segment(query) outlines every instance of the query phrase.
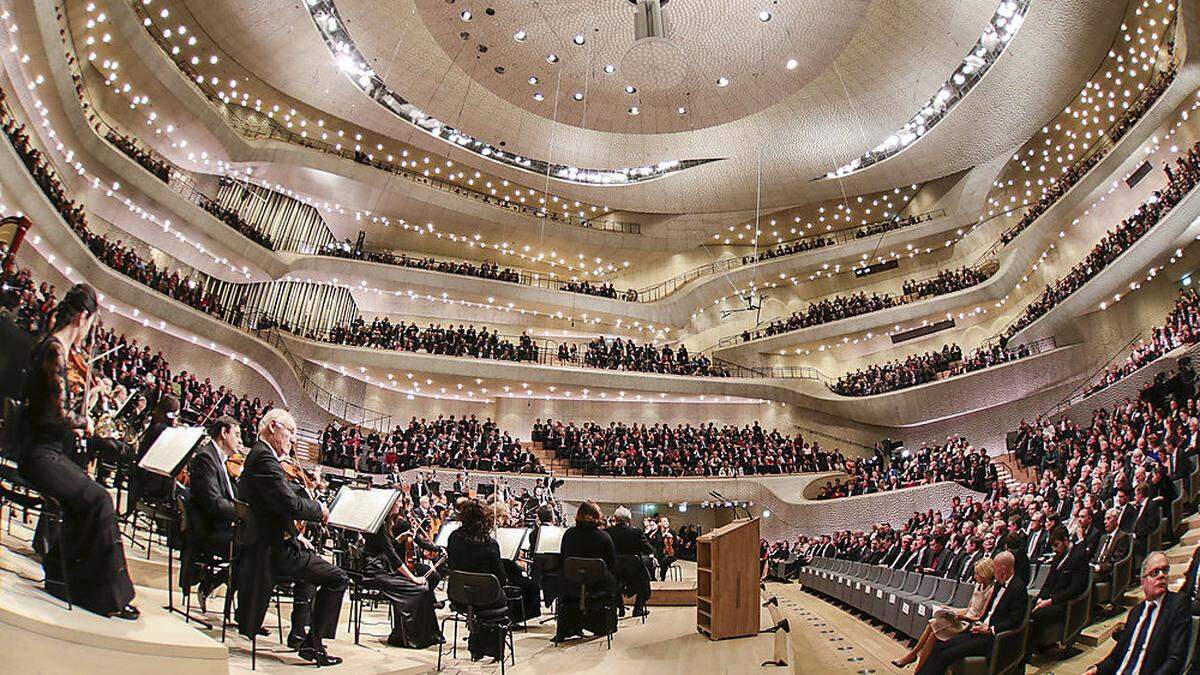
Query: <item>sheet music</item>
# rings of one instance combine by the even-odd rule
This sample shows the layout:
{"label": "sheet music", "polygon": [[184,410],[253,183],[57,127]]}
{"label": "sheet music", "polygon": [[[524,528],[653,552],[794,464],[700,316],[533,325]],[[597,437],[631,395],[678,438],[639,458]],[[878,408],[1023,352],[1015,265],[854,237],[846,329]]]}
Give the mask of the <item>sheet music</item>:
{"label": "sheet music", "polygon": [[539,529],[539,533],[537,543],[537,548],[533,553],[544,554],[557,554],[561,552],[561,544],[563,535],[567,529],[561,527],[550,525],[542,525]]}
{"label": "sheet music", "polygon": [[394,489],[355,489],[344,485],[340,489],[330,510],[329,525],[370,534],[377,532],[383,524],[400,493]]}
{"label": "sheet music", "polygon": [[461,521],[451,520],[443,523],[435,538],[435,545],[444,549],[448,544],[449,536],[461,526]]}
{"label": "sheet music", "polygon": [[519,551],[523,546],[530,532],[529,528],[497,528],[496,533],[496,539],[499,545],[500,550],[500,554],[503,559],[515,560]]}
{"label": "sheet music", "polygon": [[201,427],[167,427],[157,438],[137,465],[154,474],[173,477],[179,470],[188,455],[205,433],[205,429]]}

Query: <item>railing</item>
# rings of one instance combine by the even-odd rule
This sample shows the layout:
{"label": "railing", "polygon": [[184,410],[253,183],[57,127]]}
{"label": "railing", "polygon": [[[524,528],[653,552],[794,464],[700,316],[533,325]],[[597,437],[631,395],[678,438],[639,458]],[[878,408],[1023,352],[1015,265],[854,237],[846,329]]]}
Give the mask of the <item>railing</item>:
{"label": "railing", "polygon": [[253,335],[266,342],[281,352],[288,361],[306,393],[318,406],[335,416],[350,422],[384,431],[390,428],[391,414],[372,410],[351,402],[327,389],[313,379],[302,361],[292,354],[277,328],[259,329],[252,325],[244,327]]}
{"label": "railing", "polygon": [[[727,336],[721,339],[707,351],[784,335],[842,320],[864,316],[888,309],[904,306],[967,289],[984,282],[998,270],[999,265],[998,260],[992,259],[975,265],[971,268],[980,272],[983,276],[978,282],[943,293],[921,295],[917,293],[902,294],[897,296],[888,296],[897,298],[896,304],[885,307],[824,322],[771,333],[762,333],[760,329],[764,325],[768,326],[780,320],[786,321],[790,316],[759,321],[751,331]],[[934,274],[912,281],[917,284],[937,279],[938,275]]]}
{"label": "railing", "polygon": [[[822,238],[833,239],[835,245],[879,236],[938,218],[947,216],[944,208],[938,208],[906,218],[900,217],[882,219],[858,225],[822,232],[814,232],[806,235],[802,235],[777,242],[775,246],[785,245],[810,239]],[[874,233],[859,235],[864,229],[880,225],[894,223],[904,221],[904,224]],[[736,244],[736,246],[749,246],[753,244]],[[776,258],[762,258],[761,261]]]}
{"label": "railing", "polygon": [[815,367],[805,366],[758,366],[752,367],[740,365],[723,359],[713,358],[713,362],[727,371],[731,377],[750,378],[806,379],[815,380],[825,383],[830,383],[830,378]]}
{"label": "railing", "polygon": [[[166,58],[172,61],[194,88],[202,94],[234,130],[253,138],[264,138],[283,141],[334,155],[388,172],[420,184],[534,217],[547,219],[578,227],[630,234],[641,234],[640,224],[603,219],[586,219],[545,209],[539,209],[499,199],[484,193],[406,169],[395,163],[376,159],[365,153],[292,132],[273,119],[244,107],[223,101],[216,90],[182,58],[172,54],[171,46],[163,41],[162,31],[172,26],[160,25],[156,14],[146,11],[141,2],[129,2],[145,26],[148,34]],[[253,114],[249,116],[240,115],[235,111],[239,108]]]}

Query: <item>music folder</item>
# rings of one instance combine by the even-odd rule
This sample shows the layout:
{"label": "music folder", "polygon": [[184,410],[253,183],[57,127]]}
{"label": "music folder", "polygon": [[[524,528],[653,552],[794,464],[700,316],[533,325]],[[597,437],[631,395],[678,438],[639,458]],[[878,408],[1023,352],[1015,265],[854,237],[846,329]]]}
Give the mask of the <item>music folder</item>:
{"label": "music folder", "polygon": [[167,427],[157,438],[137,465],[145,470],[158,475],[173,477],[177,475],[193,450],[205,433],[204,427]]}
{"label": "music folder", "polygon": [[377,533],[386,519],[399,495],[399,490],[387,488],[377,488],[361,489],[343,485],[339,490],[330,509],[329,525],[369,534]]}
{"label": "music folder", "polygon": [[450,535],[461,526],[461,521],[450,520],[442,523],[434,542],[436,546],[443,548],[447,548]]}
{"label": "music folder", "polygon": [[500,550],[500,554],[503,559],[516,560],[518,553],[524,546],[530,532],[529,528],[496,528],[496,539],[499,545]]}
{"label": "music folder", "polygon": [[559,554],[561,550],[562,537],[566,530],[565,528],[551,525],[542,525],[539,530],[535,554]]}

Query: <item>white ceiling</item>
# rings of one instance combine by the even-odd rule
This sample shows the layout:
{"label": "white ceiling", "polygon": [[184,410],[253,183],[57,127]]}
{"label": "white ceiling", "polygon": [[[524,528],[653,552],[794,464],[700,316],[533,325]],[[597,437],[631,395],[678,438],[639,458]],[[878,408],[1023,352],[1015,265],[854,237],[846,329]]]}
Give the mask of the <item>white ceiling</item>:
{"label": "white ceiling", "polygon": [[[808,180],[872,148],[911,117],[962,60],[995,10],[999,0],[858,0],[764,3],[741,0],[674,0],[667,8],[689,64],[683,83],[647,99],[639,116],[626,115],[620,55],[634,39],[627,0],[545,0],[538,2],[455,0],[338,0],[342,20],[372,66],[394,90],[429,113],[485,141],[527,156],[590,167],[634,166],[669,159],[720,157],[727,159],[642,185],[598,188],[552,183],[552,193],[631,211],[686,213],[752,208],[756,199],[756,172],[762,163],[762,205],[773,207],[921,182],[964,169],[1011,151],[1062,109],[1097,67],[1120,24],[1127,3],[1114,0],[1033,0],[1021,31],[981,84],[935,129],[901,155],[841,182]],[[283,93],[374,130],[477,165],[480,160],[415,131],[359,92],[337,69],[303,6],[233,0],[184,0],[200,26],[232,58]],[[615,59],[618,72],[589,79],[587,129],[580,105],[570,98],[585,70]],[[551,88],[540,105],[533,100],[526,79],[534,73],[545,83],[563,71],[556,123]],[[491,171],[541,188],[541,179],[493,165]],[[681,95],[693,95],[683,119],[674,113]],[[511,38],[520,23],[531,36],[522,45]],[[571,37],[590,28],[587,46],[571,45]],[[774,12],[771,22],[760,23],[756,13],[766,5]],[[556,67],[544,61],[551,48],[562,58]],[[794,54],[800,65],[788,72],[785,54]],[[731,78],[728,88],[714,86],[719,73]],[[457,17],[465,7],[474,15],[469,23]],[[486,54],[474,48],[479,42],[490,45]],[[506,75],[495,75],[494,65],[504,65]],[[677,131],[681,118],[692,128]]]}

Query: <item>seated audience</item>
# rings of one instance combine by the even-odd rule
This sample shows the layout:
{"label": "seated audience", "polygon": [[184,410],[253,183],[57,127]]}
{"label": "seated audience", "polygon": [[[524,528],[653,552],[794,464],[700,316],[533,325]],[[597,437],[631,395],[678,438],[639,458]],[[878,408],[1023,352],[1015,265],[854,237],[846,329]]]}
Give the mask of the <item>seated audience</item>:
{"label": "seated audience", "polygon": [[461,417],[440,415],[432,420],[412,418],[406,426],[398,425],[389,432],[384,433],[336,421],[329,424],[322,433],[320,441],[320,456],[323,464],[339,468],[349,468],[368,473],[386,473],[424,466],[450,467],[469,470],[538,473],[545,472],[539,461],[506,432],[501,431],[491,419],[479,420],[473,415]]}
{"label": "seated audience", "polygon": [[1165,554],[1156,551],[1146,557],[1141,567],[1141,585],[1145,598],[1130,609],[1119,636],[1114,636],[1116,643],[1106,657],[1086,671],[1086,675],[1123,675],[1127,673],[1181,673],[1188,657],[1189,635],[1191,618],[1185,595],[1168,590],[1170,565]]}

